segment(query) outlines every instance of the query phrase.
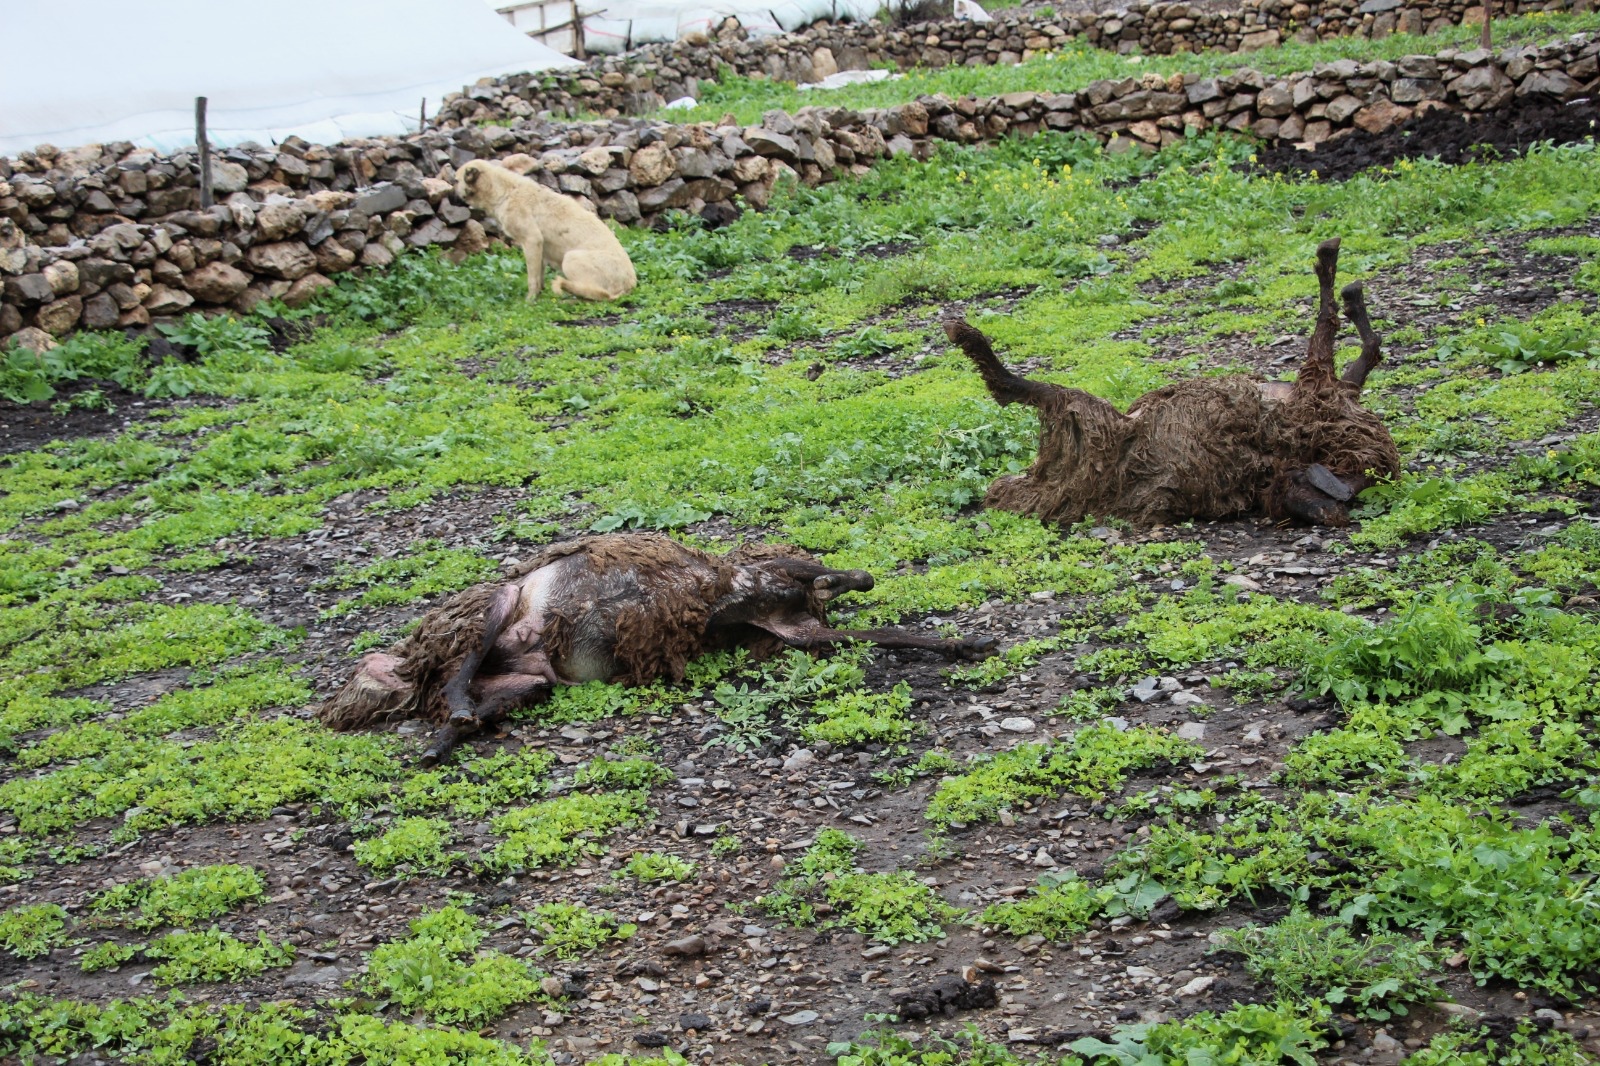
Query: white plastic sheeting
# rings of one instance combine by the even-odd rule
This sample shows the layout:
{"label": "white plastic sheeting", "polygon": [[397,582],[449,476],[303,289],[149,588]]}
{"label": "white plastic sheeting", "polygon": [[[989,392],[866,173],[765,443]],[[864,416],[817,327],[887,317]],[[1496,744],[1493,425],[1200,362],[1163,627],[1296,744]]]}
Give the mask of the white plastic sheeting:
{"label": "white plastic sheeting", "polygon": [[793,31],[820,19],[862,21],[876,16],[883,0],[694,0],[677,4],[660,0],[590,0],[582,6],[587,13],[584,18],[584,40],[587,51],[615,54],[644,44],[676,40],[696,31],[711,36],[726,17],[734,15],[753,38]]}
{"label": "white plastic sheeting", "polygon": [[0,0],[0,40],[5,43],[0,69],[0,154],[12,155],[45,142],[63,148],[122,140],[169,151],[194,144],[194,97],[208,97],[208,137],[220,147],[251,140],[266,144],[293,135],[329,145],[343,138],[402,133],[416,128],[421,100],[436,108],[444,95],[487,76],[573,65],[577,62],[526,37],[479,0],[277,0],[265,6],[198,0],[133,3],[126,0],[50,0],[44,4]]}

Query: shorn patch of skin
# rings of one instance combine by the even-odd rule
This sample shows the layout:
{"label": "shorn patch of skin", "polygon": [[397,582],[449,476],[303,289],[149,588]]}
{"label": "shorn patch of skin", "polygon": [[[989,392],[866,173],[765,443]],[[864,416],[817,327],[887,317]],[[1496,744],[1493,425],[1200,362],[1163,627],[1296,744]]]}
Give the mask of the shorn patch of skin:
{"label": "shorn patch of skin", "polygon": [[1316,267],[1321,305],[1306,359],[1294,383],[1264,382],[1238,375],[1183,382],[1144,394],[1124,413],[1090,393],[1016,376],[998,360],[986,336],[959,318],[945,322],[946,335],[973,361],[993,398],[1000,404],[1021,403],[1037,408],[1042,429],[1037,460],[1025,474],[996,479],[986,495],[987,506],[1035,516],[1049,523],[1071,524],[1091,514],[1153,524],[1261,513],[1275,519],[1332,525],[1349,523],[1349,501],[1377,479],[1394,476],[1399,470],[1399,453],[1382,421],[1358,402],[1366,378],[1381,359],[1381,338],[1372,330],[1360,282],[1343,289],[1344,310],[1363,341],[1361,354],[1337,377],[1333,358],[1339,321],[1334,289],[1339,242],[1336,237],[1318,246]]}
{"label": "shorn patch of skin", "polygon": [[786,647],[817,649],[849,640],[931,651],[950,657],[980,659],[993,653],[997,641],[987,637],[954,640],[890,628],[842,630],[827,626],[826,602],[846,592],[872,589],[870,573],[830,569],[796,548],[750,543],[722,556],[701,552],[654,533],[583,537],[547,548],[505,582],[467,589],[424,617],[412,633],[388,650],[366,656],[349,682],[320,709],[323,720],[336,728],[354,728],[421,712],[444,722],[424,756],[425,766],[442,761],[458,741],[516,709],[546,700],[555,685],[600,680],[638,685],[662,678],[681,680],[689,660],[708,652],[743,646],[759,659]]}

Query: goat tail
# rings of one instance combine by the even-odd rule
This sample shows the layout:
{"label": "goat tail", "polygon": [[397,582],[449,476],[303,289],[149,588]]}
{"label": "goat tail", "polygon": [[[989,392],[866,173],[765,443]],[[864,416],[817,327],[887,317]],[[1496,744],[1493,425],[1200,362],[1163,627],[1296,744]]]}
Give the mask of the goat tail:
{"label": "goat tail", "polygon": [[1031,381],[1010,371],[997,357],[988,338],[958,315],[943,322],[944,329],[950,341],[961,349],[976,367],[992,397],[1003,406],[1016,402],[1037,406],[1051,387],[1043,383]]}

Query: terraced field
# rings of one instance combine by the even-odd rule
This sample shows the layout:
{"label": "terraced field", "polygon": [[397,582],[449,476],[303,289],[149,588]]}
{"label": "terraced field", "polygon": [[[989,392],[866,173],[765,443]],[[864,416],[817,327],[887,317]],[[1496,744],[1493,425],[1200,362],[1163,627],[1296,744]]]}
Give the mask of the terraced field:
{"label": "terraced field", "polygon": [[[1583,1063],[1600,1048],[1600,750],[1594,741],[1600,641],[1600,170],[1592,140],[1461,167],[1410,159],[1333,184],[1264,172],[1249,141],[1203,136],[1154,155],[1104,155],[1090,140],[1045,137],[886,163],[866,178],[786,193],[727,228],[625,233],[643,284],[618,306],[520,300],[520,258],[495,252],[455,265],[423,255],[330,292],[308,312],[188,322],[160,346],[86,334],[56,350],[48,374],[13,360],[0,390],[56,385],[54,398],[0,409],[0,806],[2,1051],[24,1061],[254,1063],[954,1063]],[[315,703],[430,605],[560,537],[653,528],[720,550],[743,538],[780,539],[879,577],[839,618],[1000,638],[1000,657],[960,668],[912,651],[699,660],[684,686],[570,688],[432,772],[414,766],[427,727],[338,735],[315,722]],[[1388,356],[1366,391],[1401,445],[1405,474],[1365,494],[1351,529],[1280,528],[1254,519],[1142,529],[1105,519],[1061,530],[981,506],[988,481],[1032,461],[1033,415],[996,406],[937,324],[958,309],[1030,373],[1126,403],[1154,386],[1203,374],[1293,375],[1313,311],[1312,249],[1340,235],[1345,278],[1363,278]]]}

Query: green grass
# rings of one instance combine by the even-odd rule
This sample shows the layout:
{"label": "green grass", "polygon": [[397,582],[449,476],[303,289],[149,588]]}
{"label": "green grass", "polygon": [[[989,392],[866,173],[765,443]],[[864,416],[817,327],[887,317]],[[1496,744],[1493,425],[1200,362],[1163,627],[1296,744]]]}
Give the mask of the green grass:
{"label": "green grass", "polygon": [[[1587,995],[1600,958],[1592,922],[1600,759],[1588,693],[1600,672],[1600,632],[1584,602],[1600,577],[1600,534],[1580,518],[1600,482],[1600,437],[1544,438],[1593,417],[1593,245],[1542,231],[1534,251],[1562,259],[1548,307],[1482,302],[1468,289],[1480,248],[1520,240],[1528,231],[1584,227],[1600,216],[1591,145],[1539,150],[1511,162],[1448,168],[1425,161],[1335,185],[1282,180],[1241,170],[1249,144],[1209,135],[1148,157],[1048,135],[986,150],[944,148],[820,189],[779,189],[771,209],[712,232],[690,223],[621,234],[643,278],[612,324],[586,305],[519,299],[521,262],[503,251],[456,264],[423,254],[329,292],[307,339],[275,353],[250,321],[182,324],[200,353],[153,368],[120,339],[85,337],[51,380],[123,377],[159,404],[189,389],[204,405],[137,409],[139,420],[98,439],[73,439],[0,457],[0,867],[24,909],[77,862],[158,831],[253,834],[259,826],[293,856],[352,830],[359,877],[458,888],[461,873],[520,890],[571,866],[598,866],[609,893],[667,894],[740,862],[765,866],[768,843],[730,823],[715,837],[656,849],[649,790],[670,788],[678,741],[750,750],[779,740],[864,754],[885,791],[917,790],[932,837],[915,860],[824,832],[765,895],[760,907],[780,922],[858,932],[886,944],[936,938],[955,921],[1069,942],[1094,923],[1179,908],[1218,912],[1251,901],[1301,903],[1317,925],[1306,956],[1284,929],[1259,932],[1256,994],[1278,1003],[1130,1029],[1108,1041],[1117,1051],[1059,1048],[1057,1055],[1294,1060],[1315,1052],[1325,1011],[1390,1010],[1421,989],[1411,969],[1398,990],[1356,983],[1354,969],[1459,951],[1474,978],[1557,995]],[[870,569],[878,585],[837,604],[846,626],[946,618],[1049,591],[1046,617],[995,660],[913,675],[909,690],[873,649],[849,649],[826,659],[713,655],[692,664],[683,685],[565,687],[545,706],[518,713],[506,738],[416,772],[416,743],[387,732],[331,734],[310,718],[306,650],[322,655],[329,631],[375,648],[427,603],[498,571],[500,558],[590,528],[661,528],[722,549],[722,531],[793,541],[833,566]],[[1159,385],[1216,370],[1219,346],[1301,334],[1312,295],[1311,250],[1328,235],[1343,236],[1345,280],[1367,280],[1390,360],[1368,383],[1367,402],[1386,417],[1408,472],[1364,499],[1353,530],[1331,536],[1341,575],[1325,588],[1247,592],[1228,581],[1247,566],[1202,525],[1144,535],[1104,522],[1121,540],[983,509],[986,484],[1031,462],[1038,427],[1028,411],[998,408],[932,323],[951,300],[1014,361],[1122,404]],[[222,1062],[543,1061],[544,1054],[475,1035],[544,992],[538,971],[508,953],[521,931],[447,907],[370,956],[343,998],[310,1009],[157,1000],[0,1002],[0,1053],[177,1061],[203,1050]],[[184,984],[277,967],[281,929],[254,941],[229,923],[282,884],[275,858],[117,885],[82,882],[89,926],[121,924],[146,942],[91,944],[76,964],[91,969],[144,960]],[[1325,692],[1337,698],[1336,720],[1290,746],[1283,766],[1187,781],[1204,749],[1149,727],[1116,731],[1132,681],[1169,672],[1216,679],[1206,698],[1222,705]],[[952,909],[922,877],[1041,816],[1088,806],[1143,833],[1100,855],[1106,874],[1038,888],[975,914]],[[491,528],[375,544],[321,574],[315,609],[334,607],[306,649],[277,591],[270,606],[202,595],[232,568],[307,551],[306,539],[355,500],[401,529],[485,490],[505,490]],[[936,694],[985,701],[1027,675],[1069,667],[1076,685],[1050,725],[1053,738],[1003,751],[998,741],[973,760]],[[1559,1038],[1443,1036],[1418,1056],[1572,1062]],[[621,929],[597,911],[547,916],[550,947],[603,961]],[[884,1063],[1006,1061],[999,1048],[847,1044],[834,1057]],[[84,930],[59,913],[13,909],[5,944],[35,952]],[[1037,78],[1067,88],[1073,61],[941,74],[958,79]],[[604,735],[580,762],[561,762],[547,735],[570,724]],[[1560,797],[1555,821],[1533,826],[1511,806],[1534,788]],[[1390,55],[1422,41],[1332,42],[1315,54]],[[1460,242],[1420,292],[1405,287],[1440,242]],[[1290,49],[1251,58],[1264,69],[1305,60]],[[1471,302],[1427,319],[1408,301]],[[726,883],[733,907],[755,905],[742,877]],[[1099,53],[1118,72],[1167,68]],[[857,253],[886,241],[909,249],[888,259]],[[1447,735],[1453,758],[1442,760],[1424,741]]]}
{"label": "green grass", "polygon": [[119,885],[97,895],[91,903],[91,913],[136,930],[147,930],[165,926],[187,928],[222,916],[244,905],[265,899],[265,885],[258,871],[251,867],[238,865],[215,865],[189,869],[173,875]]}

